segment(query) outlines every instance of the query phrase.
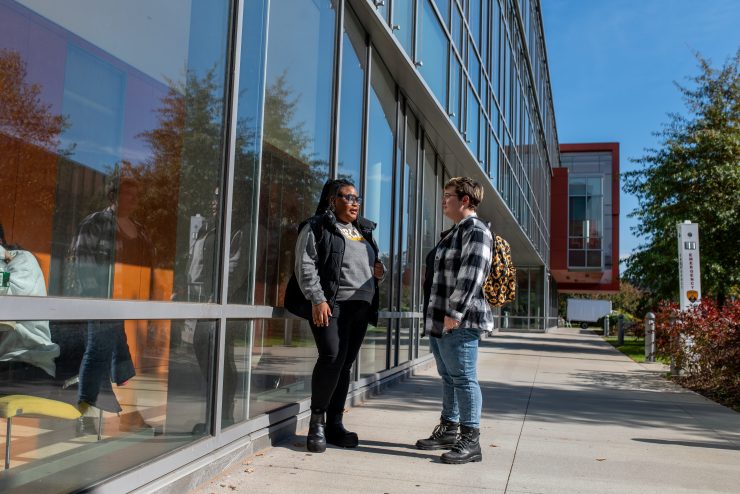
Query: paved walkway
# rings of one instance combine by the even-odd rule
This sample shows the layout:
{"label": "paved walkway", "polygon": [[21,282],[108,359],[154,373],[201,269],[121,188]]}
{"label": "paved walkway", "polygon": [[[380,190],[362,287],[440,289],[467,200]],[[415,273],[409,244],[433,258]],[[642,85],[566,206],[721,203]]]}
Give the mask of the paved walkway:
{"label": "paved walkway", "polygon": [[440,382],[433,367],[395,386],[346,413],[345,424],[360,434],[361,444],[355,451],[330,447],[325,454],[307,454],[303,434],[232,468],[194,492],[201,494],[242,492],[261,493],[451,493],[679,493],[740,492],[740,415],[662,379],[660,366],[634,363],[593,334],[583,334],[577,329],[561,329],[547,334],[499,334],[482,342],[479,359],[479,375],[484,397],[482,428],[483,462],[459,466],[439,463],[439,452],[418,451],[412,446],[416,440],[429,434],[438,419]]}

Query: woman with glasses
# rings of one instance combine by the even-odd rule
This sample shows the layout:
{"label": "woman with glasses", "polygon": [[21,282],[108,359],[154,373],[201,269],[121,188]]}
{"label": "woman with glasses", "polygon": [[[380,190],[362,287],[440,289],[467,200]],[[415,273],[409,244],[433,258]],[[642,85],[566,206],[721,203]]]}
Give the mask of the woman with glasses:
{"label": "woman with glasses", "polygon": [[378,284],[386,270],[378,258],[379,250],[372,236],[375,224],[359,215],[361,200],[353,184],[346,180],[328,180],[323,188],[316,214],[299,225],[299,236],[296,244],[294,273],[286,290],[285,307],[290,311],[308,320],[317,346],[319,355],[313,371],[312,380],[311,415],[307,440],[308,451],[324,452],[327,443],[342,447],[350,448],[358,446],[358,434],[346,430],[341,420],[350,382],[350,370],[357,356],[369,323],[377,325],[379,303]]}

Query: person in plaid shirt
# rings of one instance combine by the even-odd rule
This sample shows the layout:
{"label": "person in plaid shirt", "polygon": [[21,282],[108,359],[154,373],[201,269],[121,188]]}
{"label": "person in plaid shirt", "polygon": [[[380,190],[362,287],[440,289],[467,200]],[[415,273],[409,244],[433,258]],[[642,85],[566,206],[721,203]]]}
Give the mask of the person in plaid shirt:
{"label": "person in plaid shirt", "polygon": [[487,225],[478,218],[475,211],[483,198],[483,187],[469,177],[458,177],[448,181],[444,188],[442,208],[444,214],[456,224],[435,247],[434,254],[427,257],[428,262],[433,262],[433,275],[426,311],[425,328],[432,337],[430,343],[443,384],[443,396],[441,420],[430,437],[416,442],[418,449],[451,449],[440,457],[444,463],[459,464],[482,461],[479,439],[482,398],[477,376],[477,362],[478,344],[481,332],[493,330],[493,316],[483,293],[482,287],[490,269],[493,240]]}

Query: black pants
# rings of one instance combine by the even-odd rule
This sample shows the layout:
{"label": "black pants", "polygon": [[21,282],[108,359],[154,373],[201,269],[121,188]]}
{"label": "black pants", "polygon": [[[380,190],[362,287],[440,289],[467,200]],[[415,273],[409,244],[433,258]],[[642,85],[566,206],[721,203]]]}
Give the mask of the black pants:
{"label": "black pants", "polygon": [[317,327],[311,321],[310,324],[319,354],[312,376],[312,390],[311,409],[313,413],[327,412],[327,416],[336,416],[342,413],[347,396],[351,378],[350,370],[358,354],[367,330],[370,308],[370,303],[361,301],[345,301],[336,303],[334,311],[327,327]]}

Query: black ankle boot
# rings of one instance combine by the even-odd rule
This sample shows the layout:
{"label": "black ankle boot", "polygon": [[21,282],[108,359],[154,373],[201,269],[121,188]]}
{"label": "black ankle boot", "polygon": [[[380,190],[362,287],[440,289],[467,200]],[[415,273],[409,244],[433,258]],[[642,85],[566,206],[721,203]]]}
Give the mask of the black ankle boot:
{"label": "black ankle boot", "polygon": [[326,437],[326,441],[330,444],[345,448],[354,448],[358,446],[359,443],[358,434],[346,430],[342,422],[342,414],[327,414]]}
{"label": "black ankle boot", "polygon": [[462,464],[470,462],[478,462],[482,461],[482,455],[479,442],[480,433],[479,429],[463,426],[461,426],[461,430],[459,438],[456,444],[452,447],[451,451],[442,454],[441,461],[450,464]]}
{"label": "black ankle boot", "polygon": [[323,411],[322,413],[312,413],[310,419],[309,428],[307,438],[307,449],[312,452],[317,453],[323,453],[326,449],[325,422]]}
{"label": "black ankle boot", "polygon": [[449,449],[456,443],[459,424],[455,422],[448,421],[443,418],[440,418],[440,424],[436,426],[430,437],[425,439],[421,439],[416,442],[416,448],[424,450]]}

